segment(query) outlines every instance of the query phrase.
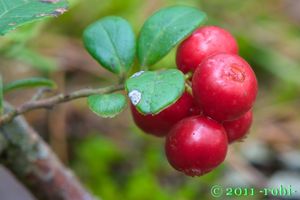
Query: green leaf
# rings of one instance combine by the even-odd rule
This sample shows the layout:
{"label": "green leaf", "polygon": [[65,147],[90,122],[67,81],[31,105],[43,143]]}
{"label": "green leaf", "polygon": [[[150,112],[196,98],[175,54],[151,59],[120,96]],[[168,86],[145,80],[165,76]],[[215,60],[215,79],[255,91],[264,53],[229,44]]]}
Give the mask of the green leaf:
{"label": "green leaf", "polygon": [[126,98],[124,95],[120,94],[106,94],[104,95],[93,95],[88,97],[88,105],[91,111],[100,116],[106,118],[113,118],[124,110],[126,106]]}
{"label": "green leaf", "polygon": [[56,86],[56,84],[51,80],[44,78],[37,77],[33,77],[31,78],[19,80],[14,81],[4,85],[3,89],[4,93],[5,93],[9,92],[13,90],[27,88],[40,87],[55,88]]}
{"label": "green leaf", "polygon": [[185,82],[184,75],[179,70],[173,69],[161,71],[148,71],[144,72],[142,71],[135,74],[129,79],[126,82],[126,88],[129,97],[133,105],[135,105],[139,111],[145,114],[156,114],[165,108],[173,103],[181,96],[184,91],[184,86]]}
{"label": "green leaf", "polygon": [[159,10],[147,20],[142,28],[138,42],[138,57],[140,62],[142,66],[149,66],[154,64],[164,57],[165,55],[169,53],[171,49],[177,45],[177,44],[191,33],[204,22],[206,18],[206,14],[195,8],[186,6],[174,6]]}
{"label": "green leaf", "polygon": [[3,101],[4,103],[3,96],[3,86],[2,77],[0,73],[0,115],[2,115],[3,111]]}
{"label": "green leaf", "polygon": [[112,72],[116,74],[122,74],[126,73],[130,69],[133,64],[136,49],[135,38],[133,31],[129,23],[124,19],[119,17],[111,16],[97,21],[86,28],[83,34],[83,41],[87,50],[103,67]]}
{"label": "green leaf", "polygon": [[51,16],[55,17],[62,14],[67,10],[68,4],[66,0],[0,0],[0,34],[3,35],[9,31],[14,29],[26,23],[42,19],[46,17],[51,17]]}

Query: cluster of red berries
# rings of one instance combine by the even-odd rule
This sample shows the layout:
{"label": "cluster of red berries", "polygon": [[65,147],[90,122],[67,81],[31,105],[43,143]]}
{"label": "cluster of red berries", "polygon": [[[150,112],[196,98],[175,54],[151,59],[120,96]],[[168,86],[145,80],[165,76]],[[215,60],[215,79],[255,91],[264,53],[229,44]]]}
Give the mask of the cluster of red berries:
{"label": "cluster of red berries", "polygon": [[256,98],[258,87],[255,74],[249,64],[242,58],[238,56],[238,46],[233,36],[225,30],[214,26],[206,26],[198,29],[189,37],[179,45],[177,52],[177,63],[178,69],[185,73],[192,73],[191,83],[192,93],[184,92],[182,96],[173,104],[158,114],[154,115],[144,115],[138,112],[134,106],[131,107],[134,120],[138,127],[147,133],[159,136],[166,136],[165,150],[169,163],[176,169],[190,176],[200,176],[214,169],[224,161],[227,153],[228,143],[239,140],[245,136],[252,123],[252,113],[251,109]]}

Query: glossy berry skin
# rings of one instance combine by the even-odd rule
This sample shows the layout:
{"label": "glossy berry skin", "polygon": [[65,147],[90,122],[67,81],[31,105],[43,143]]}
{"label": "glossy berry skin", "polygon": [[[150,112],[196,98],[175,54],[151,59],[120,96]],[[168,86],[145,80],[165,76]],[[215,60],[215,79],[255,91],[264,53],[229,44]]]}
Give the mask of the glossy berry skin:
{"label": "glossy berry skin", "polygon": [[258,86],[255,74],[249,64],[245,60],[238,56],[233,54],[217,54],[210,57],[204,61],[197,69],[194,74],[192,82],[192,87],[195,100],[206,115],[218,121],[234,120],[240,117],[252,108],[254,102],[257,94]]}
{"label": "glossy berry skin", "polygon": [[253,115],[251,110],[249,111],[241,117],[235,120],[231,121],[227,121],[223,123],[224,128],[225,128],[228,138],[228,142],[231,143],[233,142],[241,139],[244,138],[251,126],[252,122]]}
{"label": "glossy berry skin", "polygon": [[131,110],[134,121],[137,126],[146,133],[161,137],[167,135],[170,130],[176,123],[182,119],[191,115],[191,109],[194,107],[193,98],[189,93],[185,92],[183,94],[176,102],[159,113],[155,115],[144,115],[139,112],[132,104],[131,106]]}
{"label": "glossy berry skin", "polygon": [[189,116],[203,115],[202,114],[202,110],[198,107],[200,106],[196,105],[195,100],[194,103],[191,109],[190,110],[190,115]]}
{"label": "glossy berry skin", "polygon": [[167,136],[165,146],[166,155],[169,162],[175,169],[184,173],[189,176],[200,176],[211,171],[223,162],[226,156],[228,144],[227,137],[225,130],[222,125],[215,121],[209,118],[202,116],[193,116],[182,120],[175,125]]}
{"label": "glossy berry skin", "polygon": [[212,26],[205,26],[200,28],[195,31],[185,40],[180,44],[177,50],[177,54],[176,59],[177,66],[182,72],[186,73],[190,71],[194,71],[204,59],[214,54],[219,53],[227,53],[238,54],[238,46],[236,41],[232,35],[228,32],[220,27]]}

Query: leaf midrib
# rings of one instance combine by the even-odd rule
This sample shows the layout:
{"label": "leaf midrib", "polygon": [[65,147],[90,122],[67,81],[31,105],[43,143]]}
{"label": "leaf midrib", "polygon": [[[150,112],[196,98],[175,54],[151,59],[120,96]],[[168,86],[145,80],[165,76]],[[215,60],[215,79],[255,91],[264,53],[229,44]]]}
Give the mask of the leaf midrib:
{"label": "leaf midrib", "polygon": [[113,52],[114,50],[116,56],[115,57],[117,58],[119,66],[120,69],[117,70],[121,72],[119,73],[123,73],[124,72],[123,67],[125,68],[125,67],[122,63],[120,56],[118,53],[117,49],[111,37],[110,36],[110,35],[106,29],[103,25],[104,24],[100,23],[101,28],[103,29],[108,38],[112,45],[113,48]]}

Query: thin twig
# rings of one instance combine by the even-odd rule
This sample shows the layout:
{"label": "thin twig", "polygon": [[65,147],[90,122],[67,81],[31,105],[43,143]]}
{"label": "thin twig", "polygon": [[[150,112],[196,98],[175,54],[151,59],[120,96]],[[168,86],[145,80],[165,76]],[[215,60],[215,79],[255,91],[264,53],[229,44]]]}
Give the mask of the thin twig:
{"label": "thin twig", "polygon": [[38,89],[37,93],[33,95],[33,96],[30,101],[34,102],[35,101],[39,100],[40,99],[44,96],[45,93],[53,91],[49,88],[41,88],[39,89]]}
{"label": "thin twig", "polygon": [[17,116],[36,109],[45,108],[51,108],[57,104],[58,104],[70,101],[81,98],[87,97],[91,95],[98,94],[104,94],[122,90],[124,89],[124,85],[113,85],[115,86],[104,87],[106,88],[88,89],[83,89],[73,92],[69,94],[59,94],[55,96],[45,99],[43,99],[35,101],[29,101],[9,112],[0,117],[0,127],[4,124],[8,123],[14,119]]}

